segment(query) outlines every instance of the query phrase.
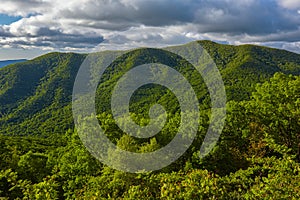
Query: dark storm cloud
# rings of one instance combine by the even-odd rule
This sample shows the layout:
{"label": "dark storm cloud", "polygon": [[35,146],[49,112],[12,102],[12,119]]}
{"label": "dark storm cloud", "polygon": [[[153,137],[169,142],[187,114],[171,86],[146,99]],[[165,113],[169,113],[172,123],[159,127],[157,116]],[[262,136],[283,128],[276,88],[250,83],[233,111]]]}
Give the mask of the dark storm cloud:
{"label": "dark storm cloud", "polygon": [[0,40],[0,45],[9,45],[12,47],[24,46],[41,47],[49,47],[61,49],[68,48],[92,48],[99,44],[99,43],[103,42],[103,37],[95,34],[94,35],[90,34],[70,33],[65,33],[60,30],[52,30],[47,27],[40,27],[34,34],[30,33],[25,34],[21,37],[15,36],[8,32],[3,31],[0,27],[0,37],[2,37],[2,40]]}
{"label": "dark storm cloud", "polygon": [[91,23],[91,25],[100,28],[116,29],[117,30],[139,25],[154,26],[163,26],[180,24],[193,21],[194,16],[194,12],[197,7],[195,7],[187,1],[181,1],[177,0],[167,1],[150,0],[146,1],[103,1],[99,0],[97,1],[88,1],[83,5],[70,8],[61,9],[59,13],[63,18],[80,19],[84,19],[95,23]]}
{"label": "dark storm cloud", "polygon": [[89,1],[80,7],[78,6],[71,8],[61,9],[59,13],[63,18],[80,19],[85,19],[87,23],[82,25],[98,27],[99,28],[115,30],[121,30],[135,26],[143,25],[148,26],[158,26],[181,25],[190,23],[197,27],[197,30],[202,33],[214,32],[215,33],[228,33],[233,35],[245,33],[250,34],[263,34],[274,33],[282,31],[292,31],[297,30],[300,24],[300,16],[296,10],[288,10],[281,7],[277,1],[271,0],[257,1],[211,0],[187,1],[169,0],[163,1],[150,0],[146,1]]}
{"label": "dark storm cloud", "polygon": [[48,8],[52,6],[51,3],[51,1],[37,0],[1,0],[0,14],[1,13],[2,13],[14,16],[23,16],[23,17],[27,16],[31,14],[39,13],[46,10]]}
{"label": "dark storm cloud", "polygon": [[227,33],[231,35],[237,35],[246,33],[250,35],[254,34],[255,35],[261,34],[262,35],[284,31],[293,31],[298,30],[300,23],[300,16],[294,11],[283,9],[274,1],[270,0],[263,1],[256,1],[240,5],[237,1],[214,1],[206,2],[203,7],[197,10],[197,16],[194,22],[192,22],[198,26],[198,31],[201,32]]}
{"label": "dark storm cloud", "polygon": [[[55,48],[64,46],[74,48],[78,46],[95,46],[104,40],[108,44],[129,44],[133,46],[139,43],[145,45],[149,43],[166,44],[178,44],[197,39],[209,39],[225,41],[230,43],[239,42],[245,43],[250,42],[279,42],[294,43],[300,41],[300,5],[299,0],[245,0],[241,1],[231,0],[119,0],[79,0],[65,1],[59,0],[45,1],[41,0],[13,1],[3,0],[2,4],[7,8],[0,8],[0,13],[7,13],[13,15],[19,14],[25,16],[37,12],[39,16],[27,17],[8,26],[0,26],[0,43],[29,45],[36,44],[36,46],[51,45]],[[297,48],[299,45],[288,45]]]}

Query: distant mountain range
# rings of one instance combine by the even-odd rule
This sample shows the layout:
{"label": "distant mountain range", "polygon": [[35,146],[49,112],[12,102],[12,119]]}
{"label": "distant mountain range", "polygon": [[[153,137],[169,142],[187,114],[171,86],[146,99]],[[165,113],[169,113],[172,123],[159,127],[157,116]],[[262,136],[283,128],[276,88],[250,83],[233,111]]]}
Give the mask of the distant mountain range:
{"label": "distant mountain range", "polygon": [[4,67],[8,65],[21,62],[25,62],[27,60],[25,59],[20,59],[16,60],[6,60],[0,61],[0,68]]}
{"label": "distant mountain range", "polygon": [[[67,53],[50,53],[29,61],[23,62],[0,69],[0,134],[14,134],[19,135],[38,134],[65,133],[66,130],[73,127],[72,108],[71,104],[73,84],[78,70],[86,56],[85,54]],[[287,74],[300,75],[300,55],[288,51],[270,48],[252,45],[246,45],[236,46],[219,44],[209,41],[197,41],[210,55],[215,62],[220,71],[224,81],[228,100],[235,100],[239,101],[248,99],[254,90],[256,84],[264,82],[272,77],[277,72],[281,72]],[[151,59],[151,56],[145,56],[147,52],[138,49],[134,54],[128,56],[123,62],[132,63],[134,64],[144,59]],[[106,88],[109,88],[112,80],[117,80],[113,73],[119,72],[114,69],[108,74],[109,79]],[[205,102],[209,105],[209,96],[207,91],[199,96],[201,102]],[[153,96],[140,95],[142,104],[144,102],[153,101]],[[204,83],[199,82],[199,88],[205,88]],[[105,97],[109,95],[103,92],[98,95]],[[168,99],[170,97],[166,96],[162,98]],[[160,95],[166,95],[162,91]]]}

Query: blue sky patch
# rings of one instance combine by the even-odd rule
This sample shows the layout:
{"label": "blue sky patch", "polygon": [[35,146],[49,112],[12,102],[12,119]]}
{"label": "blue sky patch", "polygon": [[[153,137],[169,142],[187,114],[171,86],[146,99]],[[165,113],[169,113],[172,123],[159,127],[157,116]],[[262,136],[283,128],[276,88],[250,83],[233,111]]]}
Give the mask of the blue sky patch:
{"label": "blue sky patch", "polygon": [[9,16],[5,14],[0,14],[0,25],[8,25],[21,19],[23,17],[17,16],[18,17],[14,16]]}

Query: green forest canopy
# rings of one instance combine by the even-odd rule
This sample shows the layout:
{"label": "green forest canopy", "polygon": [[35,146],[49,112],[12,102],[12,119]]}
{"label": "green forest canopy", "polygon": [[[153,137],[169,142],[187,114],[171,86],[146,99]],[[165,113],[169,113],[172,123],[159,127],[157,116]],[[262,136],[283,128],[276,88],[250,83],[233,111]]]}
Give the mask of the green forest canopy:
{"label": "green forest canopy", "polygon": [[[209,122],[209,99],[206,92],[199,93],[199,100],[203,109],[208,111],[201,113],[202,120],[198,135],[193,144],[181,158],[171,165],[159,171],[141,174],[133,174],[117,171],[103,165],[89,154],[79,139],[74,128],[70,104],[73,84],[78,69],[85,56],[80,54],[70,54],[52,53],[27,62],[11,65],[0,70],[0,133],[0,166],[0,197],[12,199],[20,198],[29,199],[99,199],[103,198],[126,199],[250,199],[258,198],[265,199],[299,199],[300,189],[300,78],[300,55],[285,51],[249,45],[239,46],[221,45],[207,41],[199,41],[215,61],[224,79],[228,99],[226,124],[216,147],[206,158],[200,160],[197,154]],[[121,148],[142,153],[152,151],[166,145],[176,131],[176,123],[168,123],[157,137],[147,140],[138,140],[119,132],[110,113],[100,111],[97,112],[99,120],[105,128],[108,136]],[[176,104],[171,101],[172,94],[154,87],[139,91],[141,95],[132,105],[133,111],[145,103],[154,100],[146,96],[147,92],[158,92],[157,100],[174,111],[173,122],[178,119]],[[141,51],[128,57],[129,61],[136,61],[145,52]],[[199,85],[200,90],[205,89],[205,85]]]}

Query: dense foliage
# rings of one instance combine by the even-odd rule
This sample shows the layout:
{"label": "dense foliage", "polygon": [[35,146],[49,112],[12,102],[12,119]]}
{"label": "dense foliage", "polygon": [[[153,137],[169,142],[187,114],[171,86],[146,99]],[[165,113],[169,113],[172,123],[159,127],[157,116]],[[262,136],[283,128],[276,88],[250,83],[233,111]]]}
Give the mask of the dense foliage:
{"label": "dense foliage", "polygon": [[[53,53],[28,62],[11,65],[0,70],[0,147],[0,198],[9,199],[160,199],[300,199],[300,56],[289,52],[250,45],[236,47],[216,44],[208,41],[200,41],[214,59],[223,76],[228,97],[226,124],[217,145],[209,155],[203,159],[198,158],[199,148],[208,125],[210,115],[207,94],[205,86],[197,75],[187,75],[198,90],[198,97],[202,107],[201,120],[197,138],[184,155],[173,164],[161,170],[149,173],[133,174],[114,170],[100,163],[83,146],[73,126],[70,103],[72,88],[76,73],[86,55]],[[157,136],[147,140],[136,139],[120,132],[111,115],[106,109],[98,109],[98,118],[108,137],[122,149],[141,153],[155,150],[163,146],[171,140],[175,133],[180,117],[177,112],[178,103],[169,91],[149,85],[136,92],[136,99],[132,100],[131,110],[135,113],[131,116],[139,123],[147,123],[139,114],[148,110],[140,105],[149,105],[155,100],[171,110],[171,116],[163,129]],[[140,51],[124,60],[119,60],[126,66],[144,56],[146,52]],[[109,86],[118,76],[111,77],[103,81]],[[101,100],[97,103],[97,109],[103,105]],[[97,93],[100,99],[106,94]],[[149,98],[149,93],[158,95]],[[178,61],[174,56],[174,63]]]}

